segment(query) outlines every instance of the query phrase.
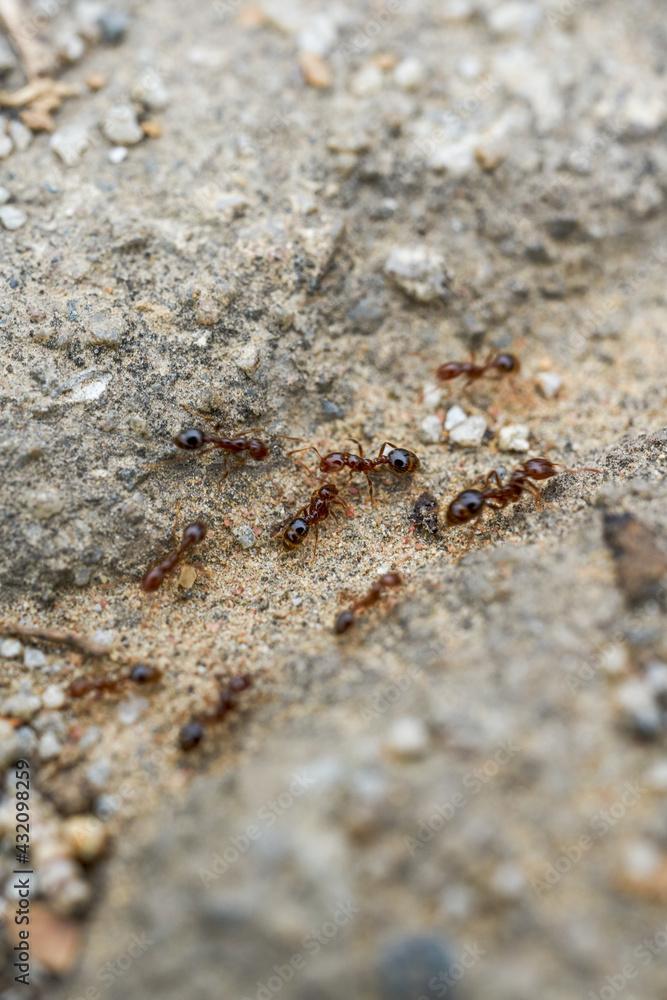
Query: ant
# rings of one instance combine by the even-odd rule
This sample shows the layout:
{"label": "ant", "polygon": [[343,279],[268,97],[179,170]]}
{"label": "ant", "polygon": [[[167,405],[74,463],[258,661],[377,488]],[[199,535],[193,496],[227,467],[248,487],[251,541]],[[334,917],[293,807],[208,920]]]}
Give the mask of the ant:
{"label": "ant", "polygon": [[499,379],[508,375],[519,373],[521,365],[518,358],[514,354],[502,352],[495,355],[492,350],[482,365],[475,364],[473,351],[471,362],[460,362],[452,361],[440,365],[436,371],[436,377],[442,381],[448,381],[463,375],[467,376],[468,384],[479,379],[488,372],[494,372]]}
{"label": "ant", "polygon": [[296,517],[292,518],[282,532],[283,545],[286,550],[291,551],[303,543],[313,524],[315,528],[315,544],[311,566],[314,561],[317,549],[319,529],[319,522],[324,520],[330,515],[339,524],[336,512],[330,508],[335,505],[340,506],[347,510],[349,506],[338,494],[338,488],[333,483],[325,483],[312,493],[310,503],[300,509]]}
{"label": "ant", "polygon": [[102,677],[97,678],[89,677],[78,678],[70,684],[69,693],[71,698],[79,698],[94,690],[98,691],[102,690],[115,691],[126,681],[132,681],[139,684],[156,683],[163,674],[158,668],[145,664],[136,664],[127,675],[114,678]]}
{"label": "ant", "polygon": [[[180,433],[173,439],[176,446],[183,449],[194,451],[202,450],[205,445],[209,445],[201,454],[212,450],[219,449],[231,455],[240,456],[242,464],[248,454],[254,461],[261,461],[266,458],[269,452],[268,446],[262,441],[257,438],[244,435],[233,437],[223,437],[195,428],[188,428]],[[230,472],[229,464],[226,462],[225,470],[219,481],[219,488]],[[184,406],[191,413],[201,416],[188,407]],[[221,427],[217,422],[215,426],[216,432]],[[210,420],[206,415],[201,415],[205,419]]]}
{"label": "ant", "polygon": [[340,613],[336,619],[334,626],[334,634],[341,634],[348,630],[356,621],[356,613],[361,610],[372,606],[377,603],[384,589],[402,586],[403,581],[399,573],[391,572],[381,575],[377,581],[373,583],[365,596],[355,601],[352,607]]}
{"label": "ant", "polygon": [[172,573],[182,558],[186,550],[190,545],[199,543],[204,540],[208,529],[202,522],[196,522],[187,526],[183,532],[181,543],[169,557],[156,566],[148,570],[141,581],[141,587],[144,592],[149,593],[156,591],[162,584],[166,576]]}
{"label": "ant", "polygon": [[[534,482],[548,479],[558,474],[558,464],[544,458],[533,458],[522,463],[512,472],[506,485],[503,485],[496,470],[492,471],[486,478],[481,489],[468,489],[460,492],[448,506],[446,517],[447,525],[451,527],[466,524],[478,520],[487,506],[498,511],[520,500],[525,490],[529,490],[536,504],[542,506],[541,494]],[[586,471],[602,474],[600,469],[588,468],[576,470],[565,468],[562,473],[573,474]],[[472,541],[473,528],[467,545],[463,555]]]}
{"label": "ant", "polygon": [[222,720],[228,712],[235,710],[238,704],[236,695],[242,691],[252,686],[252,678],[248,675],[240,675],[232,677],[224,688],[220,691],[216,707],[211,714],[193,720],[182,727],[179,734],[179,744],[182,750],[187,752],[195,748],[201,741],[204,735],[204,726]]}
{"label": "ant", "polygon": [[[290,455],[311,450],[315,451],[320,460],[319,471],[323,474],[330,474],[340,471],[346,467],[350,469],[350,480],[356,472],[364,473],[368,482],[370,499],[373,503],[373,489],[369,473],[375,473],[379,471],[379,467],[387,466],[393,474],[400,477],[417,471],[420,466],[420,461],[416,454],[406,449],[399,448],[387,440],[383,443],[375,459],[364,458],[362,445],[357,439],[347,438],[359,447],[359,455],[346,452],[335,452],[322,456],[316,447],[310,446],[290,451]],[[310,469],[298,459],[296,463],[300,465],[312,475]],[[385,454],[387,446],[392,450]]]}

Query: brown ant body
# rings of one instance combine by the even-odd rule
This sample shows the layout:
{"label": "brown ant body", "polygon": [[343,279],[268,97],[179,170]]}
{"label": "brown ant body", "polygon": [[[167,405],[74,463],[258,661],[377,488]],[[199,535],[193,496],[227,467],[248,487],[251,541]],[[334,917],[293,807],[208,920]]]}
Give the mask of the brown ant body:
{"label": "brown ant body", "polygon": [[182,559],[185,552],[189,546],[202,542],[207,534],[207,527],[198,521],[187,526],[183,532],[181,543],[169,557],[159,564],[147,571],[141,582],[141,587],[144,592],[149,593],[156,591],[162,584],[167,576],[173,572]]}
{"label": "brown ant body", "polygon": [[127,675],[114,678],[104,677],[79,677],[70,684],[69,693],[71,698],[79,698],[92,691],[115,691],[128,680],[140,684],[156,683],[162,675],[161,671],[157,668],[146,664],[136,664]]}
{"label": "brown ant body", "polygon": [[[199,451],[203,454],[216,449],[221,450],[226,453],[225,457],[234,456],[240,458],[240,463],[244,462],[248,454],[254,461],[263,461],[269,453],[269,448],[263,441],[249,434],[241,435],[223,436],[196,428],[186,428],[173,439],[174,444],[179,448],[192,451]],[[208,421],[214,423],[215,431],[219,431],[221,425],[204,414],[199,414],[184,404],[180,404],[189,412]],[[229,464],[226,463],[225,471],[219,482],[219,487],[230,472]]]}
{"label": "brown ant body", "polygon": [[[544,458],[533,458],[524,462],[512,472],[505,486],[495,470],[488,475],[481,489],[468,489],[459,493],[449,505],[446,516],[447,525],[451,527],[460,526],[476,521],[480,518],[487,507],[498,510],[519,501],[526,490],[530,492],[538,506],[542,504],[540,492],[534,482],[548,479],[558,474],[559,470],[558,465]],[[602,474],[599,469],[585,468],[580,470],[562,469],[563,473],[573,474],[579,472],[588,471]],[[466,551],[472,538],[471,534]]]}
{"label": "brown ant body", "polygon": [[[320,460],[319,471],[324,475],[338,472],[345,468],[350,469],[350,479],[356,473],[363,473],[368,481],[370,501],[373,502],[373,488],[369,473],[377,473],[381,468],[386,467],[395,475],[399,477],[416,472],[420,466],[420,460],[414,453],[406,449],[400,448],[387,441],[383,443],[375,459],[364,458],[363,447],[355,438],[348,438],[358,445],[359,455],[346,452],[335,452],[322,456],[314,446],[296,449],[289,455],[314,450]],[[304,463],[297,459],[298,464],[310,471]],[[392,450],[385,454],[387,446]]]}
{"label": "brown ant body", "polygon": [[220,692],[217,705],[211,714],[194,719],[181,728],[179,735],[179,744],[182,750],[187,752],[195,748],[201,741],[204,735],[204,726],[221,721],[229,712],[236,709],[238,703],[237,694],[248,688],[252,685],[252,678],[248,675],[239,675],[231,678],[227,684]]}
{"label": "brown ant body", "polygon": [[338,494],[338,488],[333,483],[325,483],[312,493],[310,503],[300,509],[296,517],[292,518],[282,532],[283,547],[290,552],[302,544],[309,532],[311,527],[315,526],[315,546],[313,556],[313,562],[316,554],[320,522],[325,520],[330,514],[338,524],[338,518],[331,506],[340,506],[347,510],[348,504]]}
{"label": "brown ant body", "polygon": [[491,371],[498,378],[502,378],[508,375],[519,373],[521,365],[518,358],[513,354],[504,352],[495,354],[492,350],[483,364],[479,365],[475,363],[474,359],[468,362],[448,362],[440,365],[436,371],[436,377],[441,381],[448,381],[463,375],[467,376],[468,384],[478,380]]}
{"label": "brown ant body", "polygon": [[385,589],[398,587],[402,585],[403,581],[399,573],[390,572],[383,575],[372,584],[367,594],[358,600],[348,609],[339,614],[334,625],[334,634],[341,634],[348,630],[355,623],[357,613],[362,610],[371,607],[377,603]]}

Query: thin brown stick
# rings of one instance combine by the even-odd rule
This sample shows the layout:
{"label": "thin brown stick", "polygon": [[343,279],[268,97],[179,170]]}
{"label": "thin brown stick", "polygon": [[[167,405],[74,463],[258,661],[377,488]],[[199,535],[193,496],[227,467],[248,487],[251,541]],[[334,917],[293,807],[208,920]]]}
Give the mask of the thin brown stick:
{"label": "thin brown stick", "polygon": [[63,631],[46,629],[29,626],[22,626],[17,623],[0,622],[0,635],[13,636],[18,638],[39,640],[67,646],[90,656],[99,657],[109,654],[111,647],[87,638]]}
{"label": "thin brown stick", "polygon": [[0,19],[10,39],[20,58],[27,77],[31,80],[54,71],[57,64],[55,53],[43,43],[32,37],[32,32],[26,30],[28,20],[19,0],[0,0]]}

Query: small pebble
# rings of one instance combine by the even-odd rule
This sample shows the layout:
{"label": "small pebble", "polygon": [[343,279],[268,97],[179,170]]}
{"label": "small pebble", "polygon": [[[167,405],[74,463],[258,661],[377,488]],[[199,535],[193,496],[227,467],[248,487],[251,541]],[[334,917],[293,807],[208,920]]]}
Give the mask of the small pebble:
{"label": "small pebble", "polygon": [[32,647],[27,647],[24,652],[24,666],[31,668],[41,668],[45,666],[47,662],[45,655],[42,651]]}
{"label": "small pebble", "polygon": [[656,702],[652,691],[646,681],[633,678],[620,685],[616,692],[616,701],[626,722],[636,735],[645,739],[654,739],[660,731],[662,721],[660,709]]}
{"label": "small pebble", "polygon": [[107,830],[99,819],[92,815],[76,815],[68,818],[63,825],[63,833],[70,846],[73,853],[77,859],[85,863],[89,863],[99,857],[104,851],[107,840]]}
{"label": "small pebble", "polygon": [[5,187],[0,187],[0,205],[5,204],[11,198],[11,194]]}
{"label": "small pebble", "polygon": [[481,444],[485,434],[487,425],[485,419],[480,416],[472,416],[459,423],[450,431],[449,436],[450,441],[456,444],[468,447],[477,447]]}
{"label": "small pebble", "polygon": [[424,755],[428,746],[428,732],[422,720],[416,717],[407,716],[396,719],[391,726],[384,742],[385,749],[397,757],[408,759],[417,759]]}
{"label": "small pebble", "polygon": [[120,722],[126,725],[131,725],[136,722],[145,710],[149,707],[149,703],[147,699],[129,695],[125,700],[119,703],[117,711],[117,715]]}
{"label": "small pebble", "polygon": [[93,346],[108,347],[115,347],[119,345],[122,337],[122,324],[111,315],[102,312],[98,312],[93,315],[90,320],[88,335],[88,343]]}
{"label": "small pebble", "polygon": [[130,19],[126,13],[115,11],[109,11],[102,14],[97,21],[101,34],[101,40],[105,43],[111,45],[119,45],[123,40],[129,27]]}
{"label": "small pebble", "polygon": [[67,915],[73,914],[80,910],[90,899],[92,892],[92,885],[84,880],[80,866],[75,860],[67,858],[58,858],[41,867],[39,871],[39,883],[40,893],[46,897],[57,912]]}
{"label": "small pebble", "polygon": [[86,128],[80,125],[71,125],[62,127],[54,132],[50,139],[50,149],[68,166],[75,166],[90,146],[90,137]]}
{"label": "small pebble", "polygon": [[444,427],[445,430],[450,431],[458,425],[462,423],[467,419],[467,415],[459,405],[456,404],[447,411]]}
{"label": "small pebble", "polygon": [[59,709],[65,704],[66,696],[62,687],[55,685],[49,685],[42,694],[42,702],[45,707],[51,709]]}
{"label": "small pebble", "polygon": [[143,139],[144,134],[137,120],[136,113],[130,105],[116,105],[107,111],[102,127],[104,133],[114,145],[135,145]]}
{"label": "small pebble", "polygon": [[301,52],[299,58],[299,62],[304,81],[310,86],[321,89],[325,89],[331,87],[333,83],[333,75],[328,63],[320,56],[315,53],[307,52]]}
{"label": "small pebble", "polygon": [[394,70],[394,79],[397,85],[406,91],[412,91],[418,89],[424,81],[425,77],[425,69],[422,63],[417,58],[411,57],[405,59],[398,63]]}
{"label": "small pebble", "polygon": [[434,383],[429,381],[424,384],[422,392],[423,398],[423,404],[426,409],[435,410],[440,404],[442,397],[442,389]]}
{"label": "small pebble", "polygon": [[13,142],[16,149],[20,152],[27,150],[34,138],[34,133],[18,119],[12,119],[9,124],[8,128],[9,134]]}
{"label": "small pebble", "polygon": [[454,960],[448,949],[438,938],[424,935],[413,935],[393,940],[385,946],[378,970],[381,990],[380,995],[381,1000],[420,1000],[424,997],[430,998],[436,995],[430,985],[435,979],[435,985],[440,989],[444,984],[439,977],[453,966]]}
{"label": "small pebble", "polygon": [[430,414],[423,419],[420,425],[419,436],[421,442],[425,444],[437,443],[441,440],[442,432],[442,424],[440,418],[434,414]]}
{"label": "small pebble", "polygon": [[40,739],[38,747],[40,756],[44,761],[53,759],[59,756],[62,750],[62,745],[54,732],[48,729]]}
{"label": "small pebble", "polygon": [[244,347],[235,360],[236,365],[249,377],[252,378],[259,368],[260,357],[258,348],[253,344],[249,344]]}
{"label": "small pebble", "polygon": [[384,78],[382,71],[379,67],[371,63],[369,63],[354,74],[350,80],[350,89],[352,93],[359,97],[369,96],[377,93],[382,89]]}
{"label": "small pebble", "polygon": [[86,776],[88,781],[96,788],[103,788],[109,780],[111,773],[111,766],[109,760],[102,758],[88,765],[86,772]]}
{"label": "small pebble", "polygon": [[409,247],[397,247],[392,250],[385,264],[385,273],[409,296],[420,302],[431,302],[446,295],[448,283],[451,277],[445,266],[444,258],[436,251],[427,246],[417,245]]}
{"label": "small pebble", "polygon": [[197,579],[197,571],[195,567],[190,565],[186,565],[181,568],[178,580],[178,586],[187,590],[192,588]]}
{"label": "small pebble", "polygon": [[7,659],[11,659],[20,655],[23,647],[19,640],[13,639],[6,639],[1,641],[0,642],[0,656]]}
{"label": "small pebble", "polygon": [[115,165],[119,164],[125,160],[128,154],[128,149],[124,146],[116,146],[109,150],[108,158],[111,163]]}
{"label": "small pebble", "polygon": [[27,222],[27,214],[21,209],[13,205],[3,205],[0,209],[0,220],[5,229],[12,231],[19,229]]}
{"label": "small pebble", "polygon": [[549,371],[537,373],[536,379],[539,389],[546,398],[552,398],[556,396],[562,385],[562,377],[557,373]]}
{"label": "small pebble", "polygon": [[248,525],[243,525],[231,529],[231,534],[235,537],[242,547],[244,549],[249,549],[255,546],[256,542],[256,536],[252,528]]}
{"label": "small pebble", "polygon": [[74,63],[80,60],[84,54],[85,50],[85,43],[81,36],[73,31],[65,30],[56,36],[56,47],[59,55],[63,61],[70,63]]}
{"label": "small pebble", "polygon": [[511,424],[501,428],[499,434],[499,447],[501,451],[516,452],[525,452],[529,450],[529,429],[527,425],[519,424]]}
{"label": "small pebble", "polygon": [[2,715],[11,718],[16,718],[24,721],[28,721],[41,709],[41,700],[38,696],[30,694],[24,694],[19,692],[6,699],[2,706]]}
{"label": "small pebble", "polygon": [[140,102],[147,108],[152,111],[162,111],[168,106],[170,98],[169,92],[164,84],[157,74],[151,71],[146,73],[133,87],[131,93],[133,99]]}

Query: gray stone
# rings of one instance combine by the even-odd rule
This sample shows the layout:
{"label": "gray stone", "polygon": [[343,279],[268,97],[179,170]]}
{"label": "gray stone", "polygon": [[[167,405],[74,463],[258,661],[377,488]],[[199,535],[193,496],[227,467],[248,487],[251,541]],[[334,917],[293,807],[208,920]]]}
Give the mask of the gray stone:
{"label": "gray stone", "polygon": [[136,145],[144,138],[144,134],[138,123],[136,113],[130,105],[117,105],[109,109],[103,121],[102,129],[107,138],[116,146]]}
{"label": "gray stone", "polygon": [[409,296],[420,302],[431,302],[447,296],[447,287],[452,275],[447,271],[443,256],[427,246],[397,247],[391,253],[385,264],[385,273]]}
{"label": "gray stone", "polygon": [[[397,938],[386,945],[378,969],[382,1000],[420,1000],[424,996],[431,996],[433,992],[428,984],[435,978],[439,984],[444,984],[444,979],[439,978],[446,975],[453,962],[449,949],[439,938],[425,935],[416,935],[411,937]],[[448,992],[454,995],[448,986]]]}

